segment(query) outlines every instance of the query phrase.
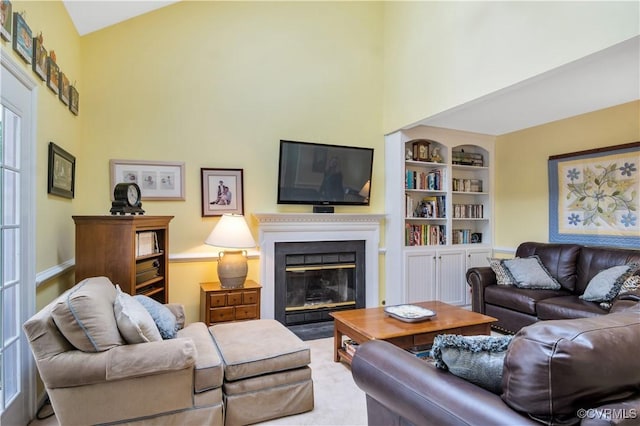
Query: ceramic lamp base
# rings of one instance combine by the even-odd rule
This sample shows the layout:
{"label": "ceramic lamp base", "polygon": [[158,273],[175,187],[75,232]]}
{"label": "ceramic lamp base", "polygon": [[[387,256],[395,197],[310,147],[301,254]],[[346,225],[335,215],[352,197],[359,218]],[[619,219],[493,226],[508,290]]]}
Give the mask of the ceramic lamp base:
{"label": "ceramic lamp base", "polygon": [[236,251],[224,251],[219,253],[218,268],[217,266],[218,277],[223,288],[239,288],[243,287],[248,271],[247,258],[247,254],[245,250],[238,250]]}

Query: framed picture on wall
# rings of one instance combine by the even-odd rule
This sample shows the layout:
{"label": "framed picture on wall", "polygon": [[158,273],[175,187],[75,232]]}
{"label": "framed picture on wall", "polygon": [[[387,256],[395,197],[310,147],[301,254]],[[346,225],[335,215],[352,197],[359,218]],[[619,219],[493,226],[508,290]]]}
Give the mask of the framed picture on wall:
{"label": "framed picture on wall", "polygon": [[14,31],[13,38],[13,48],[26,63],[31,64],[33,53],[33,39],[31,30],[26,23],[23,17],[18,13],[14,13],[14,23],[13,27]]}
{"label": "framed picture on wall", "polygon": [[11,40],[12,28],[13,19],[12,18],[12,3],[8,0],[0,0],[0,37],[3,39],[8,41]]}
{"label": "framed picture on wall", "polygon": [[59,85],[60,83],[59,92],[59,98],[62,103],[69,106],[69,89],[70,85],[68,77],[60,70],[59,77]]}
{"label": "framed picture on wall", "polygon": [[168,201],[181,200],[185,200],[185,162],[179,162],[149,161],[138,160],[110,160],[110,168],[111,196],[113,201],[113,191],[117,183],[135,183],[140,187],[142,200],[163,200]]}
{"label": "framed picture on wall", "polygon": [[54,143],[50,141],[48,153],[48,193],[51,194],[71,199],[74,198],[75,186],[75,169],[76,161],[75,157]]}
{"label": "framed picture on wall", "polygon": [[627,247],[640,247],[640,161],[640,141],[625,144],[577,152],[551,156],[548,163],[549,181],[549,241],[554,242]]}
{"label": "framed picture on wall", "polygon": [[243,203],[243,169],[225,169],[201,168],[202,209],[202,216],[220,216],[226,213],[233,213],[243,215],[244,208]]}
{"label": "framed picture on wall", "polygon": [[50,55],[47,59],[47,86],[57,95],[59,92],[59,68],[53,59],[52,59]]}
{"label": "framed picture on wall", "polygon": [[77,90],[74,86],[69,86],[69,108],[71,112],[75,115],[78,115],[79,111],[79,94]]}
{"label": "framed picture on wall", "polygon": [[46,80],[47,60],[47,51],[44,47],[42,43],[42,35],[33,38],[33,55],[32,68],[34,72],[40,79],[44,81]]}

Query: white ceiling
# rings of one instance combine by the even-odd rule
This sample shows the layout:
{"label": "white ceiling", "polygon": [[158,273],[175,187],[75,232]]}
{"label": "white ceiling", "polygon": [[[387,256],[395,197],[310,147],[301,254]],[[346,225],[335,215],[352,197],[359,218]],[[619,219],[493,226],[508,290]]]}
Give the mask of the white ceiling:
{"label": "white ceiling", "polygon": [[[407,127],[420,124],[494,135],[499,135],[640,99],[640,35],[624,42],[524,81],[422,120]],[[78,31],[81,36],[174,3],[180,0],[138,0],[132,1],[110,0],[64,0],[65,5]]]}
{"label": "white ceiling", "polygon": [[137,0],[133,1],[111,0],[62,0],[79,34],[82,36],[132,18],[175,3],[180,0]]}

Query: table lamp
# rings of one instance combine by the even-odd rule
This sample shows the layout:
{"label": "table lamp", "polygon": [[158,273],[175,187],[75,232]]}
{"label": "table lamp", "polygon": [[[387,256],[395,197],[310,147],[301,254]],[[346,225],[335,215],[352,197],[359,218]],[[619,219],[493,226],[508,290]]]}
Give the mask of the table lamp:
{"label": "table lamp", "polygon": [[[244,216],[235,214],[224,214],[205,241],[205,244],[223,248],[238,249],[251,248],[257,246],[254,240],[246,222]],[[217,271],[222,288],[236,288],[243,287],[248,271],[247,258],[247,254],[246,250],[225,250],[218,253],[218,264]]]}

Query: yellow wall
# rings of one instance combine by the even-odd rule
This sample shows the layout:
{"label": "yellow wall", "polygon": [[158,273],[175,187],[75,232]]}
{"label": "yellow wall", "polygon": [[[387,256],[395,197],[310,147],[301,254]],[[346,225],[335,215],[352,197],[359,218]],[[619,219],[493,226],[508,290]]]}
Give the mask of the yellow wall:
{"label": "yellow wall", "polygon": [[640,140],[640,100],[618,106],[546,124],[500,136],[496,139],[495,208],[495,245],[500,248],[515,249],[519,243],[526,241],[548,241],[548,176],[547,165],[549,156],[626,143]]}
{"label": "yellow wall", "polygon": [[389,132],[524,80],[640,34],[640,2],[594,1],[546,1],[479,1],[385,2],[385,54],[384,131]]}
{"label": "yellow wall", "polygon": [[[38,94],[36,140],[36,179],[35,183],[37,212],[36,221],[36,273],[51,268],[74,257],[74,229],[71,217],[74,207],[78,201],[47,194],[48,143],[52,141],[73,155],[79,158],[82,141],[80,136],[81,118],[73,115],[51,90],[31,70],[31,66],[23,62],[13,50],[10,42],[1,41],[2,49],[12,54],[18,63],[22,65],[38,84],[37,88]],[[57,1],[19,1],[12,1],[14,11],[22,12],[27,24],[34,35],[43,34],[45,49],[55,51],[58,65],[82,93],[85,86],[82,76],[80,60],[81,54],[79,37],[62,3]],[[42,306],[66,288],[72,277],[68,273],[44,283],[38,291],[38,307]]]}

